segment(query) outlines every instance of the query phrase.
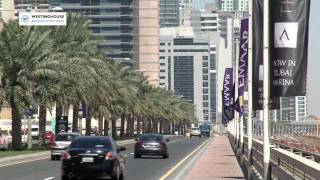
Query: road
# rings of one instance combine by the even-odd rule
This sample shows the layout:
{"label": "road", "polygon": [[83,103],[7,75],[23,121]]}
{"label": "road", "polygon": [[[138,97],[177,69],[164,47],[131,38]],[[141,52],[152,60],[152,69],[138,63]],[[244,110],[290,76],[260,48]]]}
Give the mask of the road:
{"label": "road", "polygon": [[[126,157],[126,162],[125,179],[130,180],[153,180],[158,179],[168,172],[173,167],[181,160],[198,147],[208,139],[206,138],[180,138],[169,142],[168,147],[170,155],[169,159],[164,159],[156,157],[143,157],[139,159],[133,158],[133,144],[126,145],[124,146],[128,149],[122,153]],[[24,163],[0,168],[0,180],[59,180],[60,178],[61,161],[51,161],[48,159],[31,162]]]}

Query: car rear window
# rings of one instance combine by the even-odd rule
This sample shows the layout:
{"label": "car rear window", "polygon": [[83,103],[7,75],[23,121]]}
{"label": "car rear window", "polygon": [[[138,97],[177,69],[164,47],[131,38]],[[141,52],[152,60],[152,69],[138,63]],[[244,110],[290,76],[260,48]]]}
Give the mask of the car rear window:
{"label": "car rear window", "polygon": [[79,136],[80,135],[72,134],[58,134],[56,137],[55,141],[71,141],[75,138]]}
{"label": "car rear window", "polygon": [[160,141],[164,138],[162,136],[156,135],[143,135],[139,137],[139,140],[142,141]]}
{"label": "car rear window", "polygon": [[110,140],[103,138],[98,138],[96,139],[76,139],[71,143],[70,148],[104,148],[111,149],[112,146]]}

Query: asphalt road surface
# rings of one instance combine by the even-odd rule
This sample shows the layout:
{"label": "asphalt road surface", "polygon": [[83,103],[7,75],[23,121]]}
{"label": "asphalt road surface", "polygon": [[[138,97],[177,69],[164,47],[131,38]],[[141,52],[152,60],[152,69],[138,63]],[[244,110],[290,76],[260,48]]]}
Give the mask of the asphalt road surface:
{"label": "asphalt road surface", "polygon": [[[208,139],[206,138],[195,138],[180,138],[169,142],[168,147],[170,157],[167,159],[162,159],[161,157],[145,156],[141,158],[137,159],[133,158],[133,144],[123,145],[128,149],[122,153],[125,157],[126,161],[125,170],[125,180],[155,180],[160,178],[179,162],[181,160],[198,147]],[[48,156],[48,159],[8,166],[0,168],[0,180],[60,180],[61,162],[59,161],[50,161]]]}

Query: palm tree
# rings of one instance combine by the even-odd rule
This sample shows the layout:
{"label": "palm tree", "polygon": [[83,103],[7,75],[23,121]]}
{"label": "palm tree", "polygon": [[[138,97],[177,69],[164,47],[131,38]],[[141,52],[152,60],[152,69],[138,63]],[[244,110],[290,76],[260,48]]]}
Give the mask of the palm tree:
{"label": "palm tree", "polygon": [[[53,44],[49,36],[49,31],[44,32],[38,27],[31,27],[33,28],[19,26],[18,21],[11,21],[3,27],[4,28],[0,34],[0,62],[2,75],[1,80],[1,89],[5,90],[6,101],[11,105],[12,121],[12,140],[13,150],[21,149],[21,119],[23,114],[23,110],[29,106],[32,101],[32,89],[34,84],[32,75],[36,70],[37,64],[48,58]],[[44,72],[45,75],[48,72]]]}

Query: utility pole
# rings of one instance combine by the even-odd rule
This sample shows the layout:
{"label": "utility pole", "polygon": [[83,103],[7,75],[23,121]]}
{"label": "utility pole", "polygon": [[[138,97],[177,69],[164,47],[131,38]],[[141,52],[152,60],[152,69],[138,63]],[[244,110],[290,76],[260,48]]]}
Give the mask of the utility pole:
{"label": "utility pole", "polygon": [[264,45],[263,54],[263,68],[264,66],[263,73],[263,160],[264,164],[263,169],[264,169],[263,178],[264,180],[268,180],[270,178],[269,171],[270,152],[269,133],[269,100],[270,96],[269,87],[269,80],[270,82],[269,75],[269,58],[270,60],[269,53],[269,0],[264,0],[263,9],[264,7],[263,14],[263,47]]}

